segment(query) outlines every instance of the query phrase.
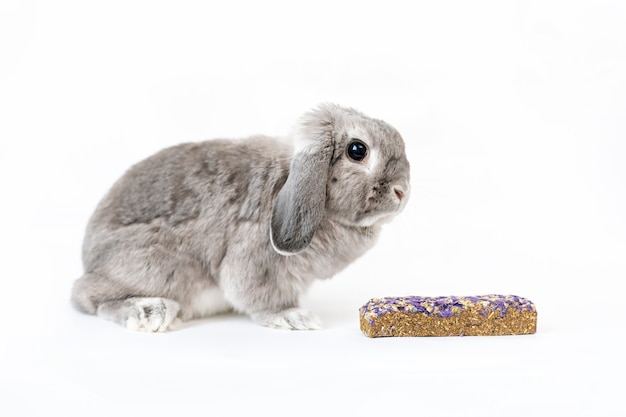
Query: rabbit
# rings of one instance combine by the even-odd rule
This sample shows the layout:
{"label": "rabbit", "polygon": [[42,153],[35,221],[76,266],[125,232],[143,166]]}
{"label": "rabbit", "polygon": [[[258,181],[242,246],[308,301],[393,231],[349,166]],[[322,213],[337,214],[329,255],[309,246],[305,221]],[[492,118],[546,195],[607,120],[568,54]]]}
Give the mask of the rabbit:
{"label": "rabbit", "polygon": [[112,187],[99,204],[88,222],[82,252],[85,274],[73,284],[71,302],[77,310],[119,323],[134,331],[161,332],[178,328],[184,321],[230,311],[247,314],[256,323],[273,328],[299,330],[319,329],[321,324],[317,315],[299,307],[299,298],[314,280],[331,278],[376,244],[381,227],[404,209],[410,193],[409,170],[403,139],[397,131],[384,121],[368,117],[354,109],[325,103],[304,114],[297,124],[290,141],[264,136],[231,140],[219,139],[196,143],[185,143],[165,149],[131,167]]}

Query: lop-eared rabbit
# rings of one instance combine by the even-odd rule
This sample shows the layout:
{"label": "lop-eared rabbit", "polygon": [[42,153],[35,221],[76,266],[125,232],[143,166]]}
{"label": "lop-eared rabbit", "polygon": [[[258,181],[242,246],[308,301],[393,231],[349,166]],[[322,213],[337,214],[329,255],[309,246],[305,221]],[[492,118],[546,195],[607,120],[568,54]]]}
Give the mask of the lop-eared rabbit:
{"label": "lop-eared rabbit", "polygon": [[284,329],[316,329],[321,326],[318,317],[299,306],[299,297],[314,280],[330,278],[373,246],[383,225],[403,210],[409,195],[409,166],[402,137],[393,127],[381,120],[371,118],[353,109],[330,104],[324,104],[302,116],[289,142],[266,136],[183,144],[165,149],[131,167],[113,186],[97,207],[88,224],[83,247],[84,275],[73,284],[72,303],[78,310],[117,322],[134,331],[163,332],[180,322],[228,311],[244,312],[261,325]]}

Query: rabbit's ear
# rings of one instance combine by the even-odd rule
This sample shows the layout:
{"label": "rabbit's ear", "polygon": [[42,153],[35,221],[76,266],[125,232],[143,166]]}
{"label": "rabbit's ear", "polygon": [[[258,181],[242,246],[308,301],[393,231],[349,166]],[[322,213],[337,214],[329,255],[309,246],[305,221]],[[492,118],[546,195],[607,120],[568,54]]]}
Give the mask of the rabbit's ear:
{"label": "rabbit's ear", "polygon": [[328,109],[321,109],[311,113],[302,121],[299,134],[299,149],[295,154],[292,160],[289,174],[284,185],[278,194],[272,210],[270,233],[272,245],[277,252],[284,255],[290,255],[301,251],[309,245],[325,211],[327,181],[334,149],[334,124],[335,118]]}

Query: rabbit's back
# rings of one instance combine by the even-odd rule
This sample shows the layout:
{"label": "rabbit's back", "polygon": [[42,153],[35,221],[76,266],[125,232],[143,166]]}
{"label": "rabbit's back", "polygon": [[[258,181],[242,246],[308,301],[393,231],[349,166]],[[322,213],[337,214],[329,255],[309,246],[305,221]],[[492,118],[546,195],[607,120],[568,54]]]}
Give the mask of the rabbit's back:
{"label": "rabbit's back", "polygon": [[139,246],[159,245],[170,248],[178,248],[184,253],[204,252],[198,256],[207,255],[204,245],[211,241],[213,250],[220,251],[214,246],[223,240],[230,227],[240,222],[258,222],[269,215],[273,197],[287,177],[291,150],[282,142],[266,137],[254,137],[247,140],[216,140],[178,145],[161,151],[131,167],[114,185],[98,206],[89,222],[83,248],[83,257],[86,270],[93,270],[111,258]]}

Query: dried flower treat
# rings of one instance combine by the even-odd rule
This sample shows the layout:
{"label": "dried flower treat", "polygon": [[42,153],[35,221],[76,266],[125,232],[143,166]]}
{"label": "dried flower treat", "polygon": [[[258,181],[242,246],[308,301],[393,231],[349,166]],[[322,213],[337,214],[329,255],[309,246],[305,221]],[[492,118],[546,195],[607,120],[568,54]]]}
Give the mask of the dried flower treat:
{"label": "dried flower treat", "polygon": [[360,328],[367,337],[403,336],[471,336],[531,334],[536,332],[537,316],[536,307],[530,300],[513,295],[493,295],[458,297],[453,296],[437,297],[421,297],[417,296],[378,298],[372,299],[360,308]]}

